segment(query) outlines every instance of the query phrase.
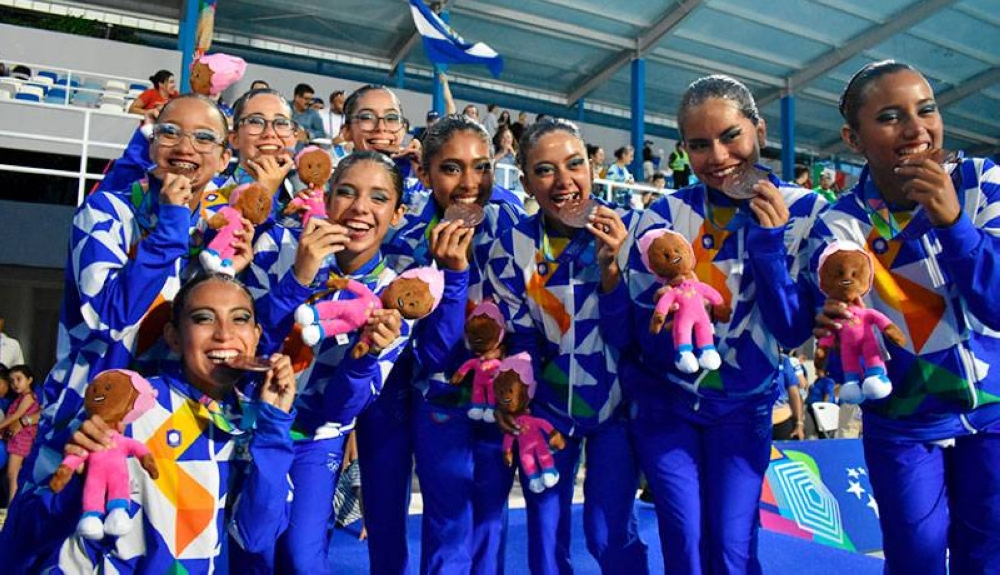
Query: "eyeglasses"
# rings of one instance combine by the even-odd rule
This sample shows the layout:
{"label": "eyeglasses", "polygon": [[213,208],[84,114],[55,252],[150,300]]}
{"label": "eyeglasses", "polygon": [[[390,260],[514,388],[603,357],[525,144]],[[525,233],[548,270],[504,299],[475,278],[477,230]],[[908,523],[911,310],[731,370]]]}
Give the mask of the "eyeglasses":
{"label": "eyeglasses", "polygon": [[388,130],[393,131],[400,129],[403,124],[403,119],[401,115],[397,113],[389,113],[384,116],[379,116],[373,112],[367,111],[363,111],[354,115],[353,118],[358,124],[361,129],[367,131],[374,130],[377,128],[379,121],[384,122],[385,126]]}
{"label": "eyeglasses", "polygon": [[272,126],[276,134],[279,138],[283,138],[291,136],[298,130],[298,125],[295,121],[288,118],[280,117],[269,120],[260,116],[252,116],[240,119],[239,124],[244,126],[248,135],[256,136],[262,134],[267,130],[268,126]]}
{"label": "eyeglasses", "polygon": [[189,132],[182,130],[179,126],[167,123],[168,124],[157,124],[153,130],[153,139],[157,140],[161,146],[170,148],[178,146],[183,138],[188,137],[195,151],[203,153],[213,151],[215,147],[223,145],[223,138],[218,134],[210,130],[204,129],[200,129]]}

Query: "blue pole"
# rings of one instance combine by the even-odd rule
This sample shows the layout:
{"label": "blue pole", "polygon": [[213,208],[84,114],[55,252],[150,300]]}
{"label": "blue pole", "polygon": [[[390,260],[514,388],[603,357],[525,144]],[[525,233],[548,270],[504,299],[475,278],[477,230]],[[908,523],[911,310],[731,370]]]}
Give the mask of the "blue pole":
{"label": "blue pole", "polygon": [[[443,73],[447,72],[447,65],[434,64],[434,77],[432,83],[432,109],[444,117],[446,110],[443,88],[440,81],[439,75]],[[449,23],[450,19],[450,13],[446,10],[442,10],[438,15],[445,24]]]}
{"label": "blue pole", "polygon": [[396,88],[401,90],[405,88],[405,61],[400,61],[397,66],[396,84]]}
{"label": "blue pole", "polygon": [[789,182],[794,181],[795,157],[795,144],[794,125],[795,121],[794,100],[790,87],[782,97],[780,102],[781,118],[781,135],[782,149],[781,153],[782,167],[782,180]]}
{"label": "blue pole", "polygon": [[635,154],[631,169],[633,175],[637,181],[641,181],[643,177],[642,164],[642,151],[645,139],[644,130],[645,102],[645,63],[643,58],[635,58],[631,64],[631,121],[632,143],[635,150]]}
{"label": "blue pole", "polygon": [[182,54],[182,60],[180,74],[181,81],[178,87],[179,91],[185,94],[191,91],[189,84],[190,69],[193,62],[194,44],[199,15],[198,11],[199,5],[199,0],[186,0],[183,19],[179,22],[178,49]]}
{"label": "blue pole", "polygon": [[581,98],[577,103],[577,121],[582,124],[585,120],[585,100]]}

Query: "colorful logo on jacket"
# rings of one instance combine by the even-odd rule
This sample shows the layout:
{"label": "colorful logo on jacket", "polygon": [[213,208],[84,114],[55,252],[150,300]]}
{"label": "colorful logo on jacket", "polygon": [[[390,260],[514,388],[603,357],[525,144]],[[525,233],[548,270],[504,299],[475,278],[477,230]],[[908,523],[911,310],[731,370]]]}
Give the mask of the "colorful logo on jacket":
{"label": "colorful logo on jacket", "polygon": [[878,507],[871,490],[859,440],[844,440],[785,442],[782,446],[772,445],[771,462],[765,476],[760,503],[760,517],[762,527],[771,531],[850,551],[870,552],[881,548],[881,534],[878,523]]}
{"label": "colorful logo on jacket", "polygon": [[719,251],[730,232],[723,230],[716,230],[706,221],[702,226],[699,234],[701,241],[693,242],[692,246],[696,263],[694,272],[700,281],[710,286],[720,293],[724,302],[731,304],[733,300],[731,292],[726,283],[726,275],[714,263]]}

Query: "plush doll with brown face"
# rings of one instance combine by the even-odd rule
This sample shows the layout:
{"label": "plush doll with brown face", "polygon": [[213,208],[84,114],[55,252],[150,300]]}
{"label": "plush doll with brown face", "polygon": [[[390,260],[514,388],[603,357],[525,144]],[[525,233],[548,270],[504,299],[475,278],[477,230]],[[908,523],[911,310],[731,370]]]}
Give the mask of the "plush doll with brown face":
{"label": "plush doll with brown face", "polygon": [[565,439],[548,421],[530,414],[527,406],[529,401],[534,395],[536,384],[530,355],[525,351],[501,360],[494,381],[497,408],[509,416],[519,429],[518,435],[505,433],[503,441],[504,460],[509,467],[513,465],[513,447],[516,440],[521,472],[527,477],[530,490],[537,494],[557,484],[560,478],[551,452],[565,448]]}
{"label": "plush doll with brown face", "polygon": [[817,360],[821,368],[830,349],[839,343],[841,360],[844,372],[844,384],[840,387],[839,399],[846,403],[859,403],[867,399],[882,399],[891,393],[892,385],[887,376],[880,345],[874,330],[878,329],[897,346],[904,346],[907,340],[901,330],[879,311],[866,308],[861,298],[871,290],[874,278],[874,268],[872,258],[863,247],[853,242],[841,240],[830,243],[819,257],[818,272],[821,291],[830,298],[846,303],[850,318],[842,322],[839,329],[818,341]]}
{"label": "plush doll with brown face", "polygon": [[242,78],[245,72],[246,64],[244,60],[238,57],[220,53],[200,55],[192,64],[189,83],[193,92],[205,96],[214,98],[220,95],[225,89],[234,84]]}
{"label": "plush doll with brown face", "polygon": [[251,183],[239,186],[230,193],[229,204],[217,212],[208,222],[210,228],[218,231],[215,237],[201,253],[199,258],[204,269],[209,272],[217,272],[235,276],[232,259],[235,254],[234,244],[238,232],[243,230],[243,219],[248,220],[255,226],[266,221],[272,210],[272,197],[270,192],[260,184]]}
{"label": "plush doll with brown face", "polygon": [[[638,240],[644,265],[666,286],[657,292],[657,301],[649,329],[652,334],[660,333],[669,314],[673,313],[672,337],[676,352],[675,365],[679,371],[686,373],[696,373],[700,367],[714,371],[721,366],[721,358],[714,345],[714,329],[706,309],[706,303],[711,304],[714,317],[722,321],[730,321],[731,309],[724,304],[722,297],[715,289],[699,281],[694,273],[695,260],[692,248],[684,237],[670,230],[658,229],[646,233]],[[696,360],[695,351],[699,354]]]}
{"label": "plush doll with brown face", "polygon": [[[395,279],[377,297],[366,285],[348,278],[332,277],[327,281],[328,291],[318,294],[308,302],[298,307],[294,315],[295,321],[302,329],[302,339],[308,345],[315,345],[323,339],[354,331],[364,326],[373,309],[396,309],[404,319],[417,320],[429,315],[440,303],[444,287],[444,274],[439,270],[427,266],[406,271]],[[371,342],[362,339],[353,348],[352,357],[359,358],[370,351]],[[319,300],[330,294],[343,290],[354,295],[353,299]]]}
{"label": "plush doll with brown face", "polygon": [[465,324],[465,337],[466,345],[475,356],[462,364],[450,380],[453,385],[460,385],[471,370],[473,374],[471,405],[467,415],[472,419],[485,421],[491,423],[495,421],[494,413],[495,399],[493,384],[493,379],[499,366],[502,353],[502,342],[504,334],[504,319],[497,305],[486,299],[472,310]]}
{"label": "plush doll with brown face", "polygon": [[309,219],[316,217],[326,219],[325,192],[333,170],[332,158],[328,152],[317,146],[307,146],[296,155],[295,160],[298,175],[300,180],[307,185],[306,189],[299,192],[296,197],[289,202],[284,211],[285,216],[295,213],[301,214],[303,229],[308,223]]}
{"label": "plush doll with brown face", "polygon": [[[158,479],[158,471],[152,453],[144,444],[115,431],[110,439],[110,447],[81,455],[67,455],[50,482],[51,491],[58,493],[67,485],[75,470],[86,462],[87,468],[83,492],[83,514],[77,526],[77,532],[86,539],[100,540],[106,536],[122,536],[131,530],[133,524],[128,511],[131,498],[127,462],[129,456],[139,457],[142,468],[154,479]],[[85,408],[89,416],[100,416],[109,427],[117,430],[119,424],[131,423],[155,406],[156,393],[149,382],[134,372],[126,370],[108,370],[97,375],[85,391]]]}

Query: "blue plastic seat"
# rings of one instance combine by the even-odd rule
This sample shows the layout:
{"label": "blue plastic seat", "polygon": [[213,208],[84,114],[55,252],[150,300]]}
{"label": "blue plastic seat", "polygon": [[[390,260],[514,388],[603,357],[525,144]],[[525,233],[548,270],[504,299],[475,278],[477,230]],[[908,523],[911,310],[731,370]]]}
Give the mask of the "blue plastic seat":
{"label": "blue plastic seat", "polygon": [[41,98],[38,95],[20,92],[15,95],[14,99],[19,100],[35,102],[41,102]]}
{"label": "blue plastic seat", "polygon": [[42,70],[37,73],[37,76],[51,78],[55,83],[59,77],[57,73],[55,72],[44,70]]}

